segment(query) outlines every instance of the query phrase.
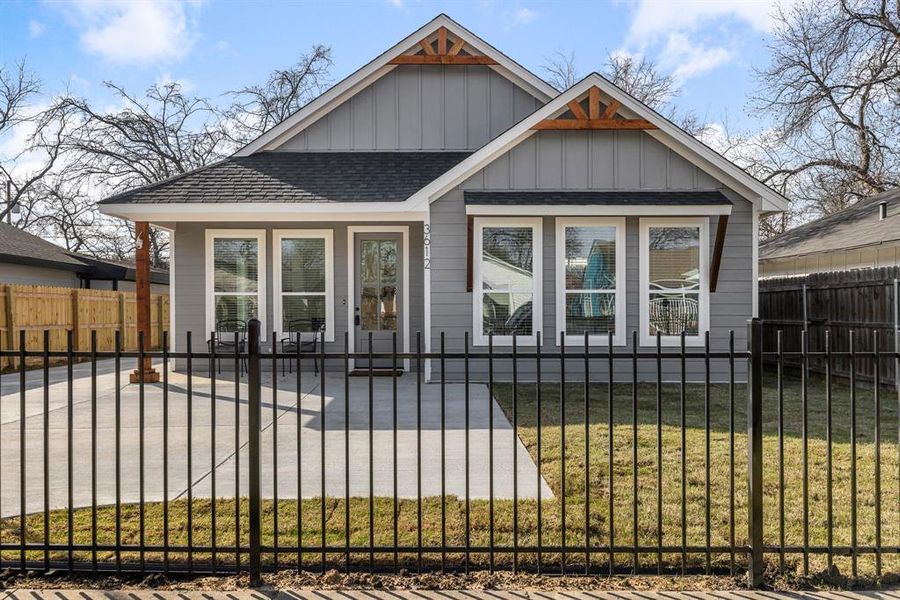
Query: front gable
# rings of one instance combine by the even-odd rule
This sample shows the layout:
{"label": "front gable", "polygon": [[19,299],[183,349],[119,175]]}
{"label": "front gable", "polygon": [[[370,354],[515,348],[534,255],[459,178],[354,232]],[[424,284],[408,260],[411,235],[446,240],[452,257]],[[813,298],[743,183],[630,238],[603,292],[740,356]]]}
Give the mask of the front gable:
{"label": "front gable", "polygon": [[557,93],[549,84],[513,61],[445,15],[439,16],[309,103],[296,113],[237,152],[235,156],[246,156],[262,150],[306,151],[351,150],[371,151],[422,150],[472,150],[477,149],[544,104]]}
{"label": "front gable", "polygon": [[419,207],[435,201],[457,186],[493,189],[682,189],[727,189],[750,202],[761,212],[786,210],[788,200],[595,72],[561,94],[408,199],[410,207]]}
{"label": "front gable", "polygon": [[544,102],[488,66],[399,65],[275,148],[279,151],[398,151],[423,150],[475,151],[542,106]]}

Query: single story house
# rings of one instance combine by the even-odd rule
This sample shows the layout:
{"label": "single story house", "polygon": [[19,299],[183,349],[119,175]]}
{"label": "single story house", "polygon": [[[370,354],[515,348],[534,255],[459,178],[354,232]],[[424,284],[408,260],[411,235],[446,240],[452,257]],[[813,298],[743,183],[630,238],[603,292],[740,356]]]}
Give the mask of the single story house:
{"label": "single story house", "polygon": [[798,227],[763,242],[760,246],[760,277],[777,277],[806,275],[812,273],[895,266],[900,265],[900,189],[893,189],[856,203],[843,210]]}
{"label": "single story house", "polygon": [[[9,224],[0,222],[0,284],[19,284],[126,291],[134,291],[136,276],[134,265],[110,260],[100,259],[69,251],[59,246]],[[152,293],[168,293],[168,271],[161,269],[150,269]]]}
{"label": "single story house", "polygon": [[[666,348],[678,347],[683,330],[689,346],[702,346],[709,330],[713,347],[726,348],[730,329],[735,331],[738,349],[745,343],[746,321],[756,314],[758,223],[761,214],[785,210],[787,200],[598,74],[591,74],[562,93],[447,16],[439,15],[230,157],[210,166],[103,200],[103,213],[172,230],[173,335],[177,350],[184,350],[186,333],[213,332],[224,320],[261,318],[268,342],[291,331],[324,328],[328,351],[342,352],[346,333],[351,351],[366,352],[371,334],[375,353],[389,350],[395,333],[400,351],[437,351],[443,334],[446,350],[460,352],[468,333],[471,353],[485,353],[491,336],[495,348],[510,348],[515,333],[521,352],[533,351],[539,336],[547,351],[566,344],[602,346],[628,347],[635,331],[640,345],[655,348],[657,332]],[[472,363],[472,378],[486,378],[486,361]],[[461,377],[461,361],[448,361],[448,377]],[[439,363],[427,361],[426,378],[437,379]],[[497,364],[496,376],[508,375],[509,364]],[[701,373],[702,365],[690,364],[692,376]]]}

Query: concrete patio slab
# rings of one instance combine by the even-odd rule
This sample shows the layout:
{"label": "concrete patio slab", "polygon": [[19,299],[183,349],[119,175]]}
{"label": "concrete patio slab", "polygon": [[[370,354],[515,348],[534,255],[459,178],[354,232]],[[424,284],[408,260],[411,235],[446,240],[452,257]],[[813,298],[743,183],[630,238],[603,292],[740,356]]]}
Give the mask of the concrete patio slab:
{"label": "concrete patio slab", "polygon": [[[212,379],[194,375],[189,402],[187,376],[180,372],[170,372],[167,399],[161,385],[145,385],[142,412],[139,386],[126,383],[131,364],[121,371],[118,386],[113,360],[98,361],[95,402],[88,363],[75,364],[71,396],[74,506],[88,506],[91,502],[92,419],[96,418],[97,502],[101,505],[115,503],[117,400],[119,405],[121,498],[124,503],[138,502],[141,489],[141,455],[143,450],[144,497],[148,502],[164,499],[164,447],[168,447],[168,498],[184,498],[189,485],[195,497],[246,495],[248,490],[247,411],[247,377],[236,388],[233,373],[215,381],[215,402],[212,398]],[[262,406],[262,490],[265,497],[274,497],[276,470],[278,498],[297,498],[298,492],[304,499],[321,495],[323,480],[327,496],[345,495],[345,444],[349,441],[350,496],[369,496],[370,434],[374,464],[373,490],[376,497],[393,494],[394,415],[392,379],[374,378],[371,408],[373,417],[370,432],[368,379],[351,377],[348,404],[342,375],[327,373],[323,394],[319,379],[304,371],[298,390],[296,374],[274,377],[270,370],[263,375]],[[48,470],[50,509],[67,507],[69,395],[65,366],[50,368],[50,386],[45,400],[42,371],[28,371],[25,384],[24,460],[21,455],[20,385],[18,373],[0,377],[0,516],[19,515],[20,465],[25,464],[26,512],[43,510],[45,410],[49,445]],[[522,499],[536,497],[538,482],[537,469],[497,403],[490,400],[486,385],[472,384],[469,388],[470,497],[489,497],[489,447],[493,430],[494,490],[495,498],[512,498],[514,450],[518,460],[518,494]],[[433,496],[441,494],[441,434],[440,385],[422,384],[421,415],[417,412],[415,375],[407,374],[397,379],[397,487],[400,498],[417,497],[417,421],[421,419],[422,495]],[[446,494],[465,496],[465,385],[446,385]],[[164,402],[168,403],[168,440],[164,439]],[[553,497],[549,487],[541,480],[543,497]],[[188,474],[187,460],[189,443],[193,466]]]}

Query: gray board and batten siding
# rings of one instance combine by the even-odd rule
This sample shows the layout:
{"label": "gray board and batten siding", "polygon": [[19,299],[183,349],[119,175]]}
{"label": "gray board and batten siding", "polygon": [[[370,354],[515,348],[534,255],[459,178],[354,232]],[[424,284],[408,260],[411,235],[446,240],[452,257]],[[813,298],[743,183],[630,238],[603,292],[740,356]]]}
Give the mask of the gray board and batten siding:
{"label": "gray board and batten siding", "polygon": [[[597,131],[591,132],[538,132],[431,204],[431,330],[433,349],[443,330],[448,350],[462,349],[465,331],[473,335],[472,293],[466,290],[467,223],[464,190],[513,190],[530,191],[542,189],[631,190],[720,190],[733,204],[728,226],[717,291],[710,294],[711,348],[722,351],[728,348],[729,330],[735,330],[735,349],[746,349],[746,323],[752,312],[753,205],[645,133]],[[543,217],[543,338],[545,352],[558,350],[555,314],[556,223],[554,217]],[[617,347],[620,352],[630,347],[633,332],[639,328],[639,216],[626,218],[626,329],[628,346]],[[714,381],[728,380],[727,361],[713,360],[710,373]],[[695,381],[704,379],[703,361],[687,361],[688,378]],[[607,376],[607,364],[601,359],[591,363],[592,378],[602,382]],[[638,371],[642,380],[655,380],[655,365],[641,360]],[[680,367],[677,361],[665,361],[663,379],[677,380]],[[509,361],[496,361],[495,378],[507,381],[511,375]],[[534,378],[533,361],[521,361],[518,374],[526,380]],[[484,360],[472,364],[472,376],[483,380],[487,374]],[[461,365],[448,365],[447,380],[461,379]],[[717,217],[709,218],[710,250],[715,244]],[[574,378],[583,372],[583,362],[573,359],[568,366]],[[558,372],[559,360],[544,363],[543,371],[547,376]],[[630,378],[630,365],[621,363],[621,378]],[[744,365],[738,360],[737,374],[743,378]],[[486,352],[486,347],[471,347],[472,353]],[[521,353],[534,352],[534,347],[522,346]],[[436,364],[432,366],[434,378],[441,377]],[[664,348],[663,352],[674,352],[678,348]]]}
{"label": "gray board and batten siding", "polygon": [[[266,317],[263,326],[265,343],[270,344],[271,332],[277,329],[274,308],[272,230],[311,229],[332,229],[334,237],[334,341],[326,344],[326,352],[344,352],[344,335],[347,330],[348,318],[347,311],[352,309],[352,291],[347,288],[348,227],[370,225],[362,222],[317,223],[279,222],[274,224],[254,223],[201,223],[185,222],[179,223],[175,232],[175,288],[177,292],[175,309],[174,346],[179,353],[186,350],[186,331],[192,331],[193,350],[205,353],[210,331],[206,331],[205,250],[205,229],[266,229]],[[411,348],[415,348],[415,332],[424,330],[423,249],[423,224],[416,222],[378,223],[386,225],[409,226],[409,319]],[[197,368],[205,368],[200,361],[194,361]],[[232,366],[226,361],[222,365],[223,369]],[[402,347],[402,340],[398,340],[398,346]],[[332,368],[342,368],[339,364]]]}
{"label": "gray board and batten siding", "polygon": [[542,102],[487,66],[428,66],[402,65],[392,70],[341,104],[279,147],[280,151],[341,151],[444,150],[475,151],[541,106]]}

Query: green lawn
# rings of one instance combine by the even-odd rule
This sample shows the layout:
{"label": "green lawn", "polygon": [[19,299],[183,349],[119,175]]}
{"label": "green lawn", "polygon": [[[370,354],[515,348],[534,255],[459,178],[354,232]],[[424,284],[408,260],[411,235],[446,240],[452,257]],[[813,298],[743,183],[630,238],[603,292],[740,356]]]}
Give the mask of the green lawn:
{"label": "green lawn", "polygon": [[[590,543],[597,546],[609,543],[609,391],[606,385],[591,385],[591,404],[585,432],[583,385],[571,384],[566,387],[565,433],[566,443],[566,544],[585,546],[585,445],[588,434],[590,455]],[[638,544],[652,547],[657,544],[657,461],[656,386],[639,385],[637,410]],[[710,389],[710,538],[713,546],[729,543],[729,387],[717,384]],[[633,421],[631,385],[613,387],[614,527],[616,546],[633,544],[632,483]],[[705,394],[702,386],[689,385],[686,400],[687,544],[705,546]],[[662,391],[663,502],[662,531],[664,545],[681,545],[681,448],[679,386],[666,384]],[[561,471],[560,385],[548,383],[542,387],[541,471],[557,498],[543,501],[543,544],[556,545],[561,541]],[[800,381],[789,377],[784,394],[785,544],[802,545],[802,489]],[[826,545],[826,462],[824,381],[813,378],[809,390],[809,539],[812,546]],[[900,465],[898,461],[898,396],[892,389],[882,388],[882,544],[900,546]],[[834,545],[850,544],[850,450],[849,387],[836,381],[833,396],[833,435]],[[875,533],[873,389],[860,387],[857,392],[858,514],[858,545],[873,545]],[[779,543],[778,407],[774,378],[767,374],[764,413],[765,543]],[[745,392],[742,386],[735,390],[735,532],[738,545],[746,542],[746,439]],[[519,385],[517,399],[518,433],[533,458],[537,459],[537,420],[536,385]],[[325,505],[327,543],[340,548],[345,541],[344,500],[327,498]],[[446,498],[447,544],[462,547],[466,535],[464,503],[458,498]],[[513,540],[513,506],[510,500],[497,500],[493,522],[496,545],[509,546]],[[487,546],[490,533],[489,507],[486,501],[472,501],[470,534],[472,546]],[[375,499],[375,545],[393,545],[392,499]],[[417,502],[401,500],[397,517],[400,546],[415,544],[417,535]],[[368,545],[368,500],[351,499],[350,544]],[[441,498],[423,499],[424,544],[440,544]],[[303,501],[303,542],[315,546],[321,538],[321,500]],[[279,541],[287,546],[297,544],[297,503],[283,500],[279,505]],[[519,502],[519,544],[536,545],[537,516],[536,501]],[[222,546],[234,543],[234,503],[221,499],[217,504],[217,539]],[[210,501],[198,499],[194,506],[194,544],[210,544]],[[186,502],[170,504],[170,544],[186,544]],[[162,544],[163,528],[161,504],[147,504],[145,543]],[[138,541],[138,510],[130,505],[123,510],[123,540],[129,544]],[[99,544],[114,542],[113,508],[99,509]],[[78,510],[76,514],[76,543],[90,542],[90,510]],[[51,518],[51,541],[62,544],[67,536],[65,512],[55,512]],[[497,384],[494,395],[512,420],[512,386]],[[27,539],[39,543],[43,538],[42,514],[28,518]],[[264,503],[264,544],[273,544],[273,503]],[[18,520],[3,522],[2,543],[17,543]],[[900,556],[884,555],[883,573],[900,574]],[[874,574],[874,557],[863,554],[859,560],[860,575]],[[573,569],[584,568],[583,551],[569,553],[566,561]],[[712,567],[723,570],[730,563],[728,554],[712,554]],[[667,570],[680,569],[680,554],[663,555]],[[689,568],[704,568],[705,556],[701,553],[688,555]],[[594,568],[605,572],[608,555],[599,553],[591,558]],[[632,555],[623,552],[614,557],[619,568],[631,568]],[[656,553],[640,554],[641,567],[655,569]],[[824,569],[824,556],[810,555],[811,572]],[[843,573],[850,574],[850,558],[839,557],[835,562]],[[495,556],[497,566],[510,566],[513,557],[508,553]],[[535,554],[519,554],[519,564],[534,567]],[[546,552],[542,559],[550,566],[559,565],[560,555]],[[801,555],[786,555],[788,569],[798,568]],[[426,564],[438,566],[441,556],[437,553],[424,555]],[[402,566],[414,567],[416,555],[400,555]],[[318,564],[319,555],[308,553],[303,558],[310,568]],[[472,555],[475,567],[486,566],[487,556]],[[449,554],[448,564],[461,565],[462,555]],[[247,543],[247,518],[241,518],[242,540]],[[352,559],[367,565],[368,554],[357,554]],[[379,553],[375,560],[389,563],[393,556]],[[339,565],[343,555],[335,552],[327,557]],[[766,558],[777,567],[779,555],[770,553]],[[14,560],[18,553],[7,550],[4,560]],[[289,564],[297,559],[292,555],[281,558]],[[185,560],[182,554],[172,554],[172,560]],[[110,560],[111,553],[103,552],[100,560]],[[209,555],[196,555],[196,560],[207,560]],[[147,554],[148,561],[161,556]]]}

